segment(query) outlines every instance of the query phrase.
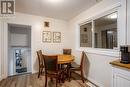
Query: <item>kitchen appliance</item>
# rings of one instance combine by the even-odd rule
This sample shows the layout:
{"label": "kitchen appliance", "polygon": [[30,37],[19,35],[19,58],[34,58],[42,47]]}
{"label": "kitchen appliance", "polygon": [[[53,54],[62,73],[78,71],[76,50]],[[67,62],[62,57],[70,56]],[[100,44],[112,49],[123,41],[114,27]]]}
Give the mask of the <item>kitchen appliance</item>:
{"label": "kitchen appliance", "polygon": [[120,46],[121,56],[121,61],[120,62],[125,64],[129,64],[130,62],[130,46],[126,45],[122,46]]}

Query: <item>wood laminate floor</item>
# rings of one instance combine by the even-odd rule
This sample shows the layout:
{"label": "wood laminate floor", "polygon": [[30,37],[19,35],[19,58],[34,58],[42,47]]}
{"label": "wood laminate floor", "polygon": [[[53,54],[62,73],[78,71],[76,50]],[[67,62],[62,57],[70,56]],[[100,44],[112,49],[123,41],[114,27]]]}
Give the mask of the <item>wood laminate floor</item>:
{"label": "wood laminate floor", "polygon": [[[44,87],[44,84],[45,80],[44,76],[42,76],[39,78],[37,78],[37,74],[24,74],[26,75],[22,75],[9,77],[8,78],[1,81],[0,83],[0,87]],[[66,83],[62,83],[58,84],[58,87],[89,87],[86,83],[82,83],[82,82],[78,76],[73,76],[77,78],[71,80],[70,82],[66,81],[64,82]],[[55,87],[55,81],[53,82],[50,81],[50,79],[48,79],[48,87]]]}

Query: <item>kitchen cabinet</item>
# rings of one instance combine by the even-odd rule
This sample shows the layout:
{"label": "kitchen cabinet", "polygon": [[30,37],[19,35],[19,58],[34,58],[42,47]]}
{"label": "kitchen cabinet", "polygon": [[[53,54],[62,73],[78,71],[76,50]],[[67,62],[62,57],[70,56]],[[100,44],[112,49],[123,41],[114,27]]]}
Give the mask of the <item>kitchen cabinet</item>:
{"label": "kitchen cabinet", "polygon": [[111,65],[112,63],[112,87],[130,87],[130,64],[124,64],[120,63],[120,60],[117,60],[110,63]]}

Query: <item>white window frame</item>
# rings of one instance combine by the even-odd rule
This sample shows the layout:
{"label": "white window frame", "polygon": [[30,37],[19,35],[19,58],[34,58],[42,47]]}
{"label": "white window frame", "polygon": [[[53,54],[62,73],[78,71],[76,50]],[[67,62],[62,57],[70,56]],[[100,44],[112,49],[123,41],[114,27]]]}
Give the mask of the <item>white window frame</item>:
{"label": "white window frame", "polygon": [[[78,35],[78,41],[77,39],[78,43],[76,49],[79,51],[84,51],[90,53],[105,55],[115,57],[120,57],[120,53],[119,49],[120,45],[125,45],[125,34],[126,34],[125,30],[122,30],[123,27],[124,25],[125,27],[125,23],[123,23],[121,22],[123,18],[122,16],[124,15],[120,13],[124,12],[123,11],[123,9],[121,9],[121,5],[120,3],[116,5],[109,9],[108,9],[105,11],[101,13],[100,14],[88,19],[84,22],[78,24],[78,29],[77,33],[78,31],[77,35],[78,33],[77,37]],[[94,33],[93,35],[94,31],[94,25],[93,27],[94,23],[94,19],[95,20],[99,18],[107,15],[113,13],[113,12],[117,12],[118,13],[117,26],[117,42],[118,40],[117,44],[117,46],[118,44],[117,49],[110,49],[98,48],[94,48]],[[86,23],[89,23],[92,22],[92,47],[80,47],[80,26]],[[122,32],[123,31],[123,35],[122,37]]]}

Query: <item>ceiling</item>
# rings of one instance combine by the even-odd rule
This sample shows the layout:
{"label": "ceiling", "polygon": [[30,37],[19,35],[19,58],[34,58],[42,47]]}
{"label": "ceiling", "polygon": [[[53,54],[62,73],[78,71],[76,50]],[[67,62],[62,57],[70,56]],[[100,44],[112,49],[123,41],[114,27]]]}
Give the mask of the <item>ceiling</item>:
{"label": "ceiling", "polygon": [[43,16],[54,18],[66,20],[68,20],[74,17],[83,11],[89,8],[94,5],[98,2],[102,0],[63,0],[63,2],[59,3],[52,3],[46,2],[49,0],[15,0],[16,6],[16,12],[18,12],[30,14],[34,15]]}

